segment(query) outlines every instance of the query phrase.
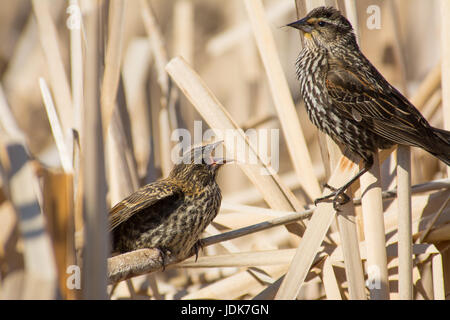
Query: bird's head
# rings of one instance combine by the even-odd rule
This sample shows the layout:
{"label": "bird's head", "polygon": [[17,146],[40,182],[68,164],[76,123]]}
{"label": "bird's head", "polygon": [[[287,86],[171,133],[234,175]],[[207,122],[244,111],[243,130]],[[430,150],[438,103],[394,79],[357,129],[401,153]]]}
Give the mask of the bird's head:
{"label": "bird's head", "polygon": [[232,161],[222,158],[215,157],[211,154],[224,141],[220,141],[210,144],[193,148],[184,154],[180,162],[175,165],[171,171],[170,176],[179,180],[196,182],[194,184],[206,185],[215,180],[218,170],[226,163]]}
{"label": "bird's head", "polygon": [[356,40],[351,23],[337,10],[332,7],[318,7],[311,11],[303,18],[287,25],[288,26],[301,30],[304,36],[306,45],[310,47],[328,49],[333,46],[340,45],[346,46],[351,45],[357,45]]}

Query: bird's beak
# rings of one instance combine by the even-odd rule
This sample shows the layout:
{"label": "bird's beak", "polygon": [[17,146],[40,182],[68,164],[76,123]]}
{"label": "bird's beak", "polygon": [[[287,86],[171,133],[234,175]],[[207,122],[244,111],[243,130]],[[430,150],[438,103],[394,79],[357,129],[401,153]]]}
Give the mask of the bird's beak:
{"label": "bird's beak", "polygon": [[233,159],[229,159],[223,158],[213,157],[211,154],[217,147],[223,143],[222,139],[221,141],[216,142],[208,145],[205,147],[205,154],[209,154],[210,164],[210,165],[214,166],[219,167],[227,163],[233,162],[234,161]]}
{"label": "bird's beak", "polygon": [[212,165],[219,166],[230,163],[234,162],[234,160],[233,159],[219,158],[214,158],[213,156],[212,161]]}
{"label": "bird's beak", "polygon": [[311,33],[313,29],[313,28],[308,22],[309,17],[305,17],[305,18],[299,20],[292,23],[285,25],[287,26],[295,28],[300,30],[305,33]]}

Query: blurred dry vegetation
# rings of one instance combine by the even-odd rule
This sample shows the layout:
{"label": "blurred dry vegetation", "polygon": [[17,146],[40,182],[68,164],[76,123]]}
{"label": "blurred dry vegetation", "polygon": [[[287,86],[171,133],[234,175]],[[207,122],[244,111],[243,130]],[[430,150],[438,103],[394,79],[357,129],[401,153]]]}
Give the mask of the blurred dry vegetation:
{"label": "blurred dry vegetation", "polygon": [[[83,177],[80,169],[85,142],[82,132],[86,115],[82,110],[101,102],[103,125],[108,124],[97,156],[89,159],[105,160],[95,168],[105,171],[106,181],[99,208],[107,209],[140,186],[165,176],[172,165],[168,156],[175,142],[169,140],[172,129],[187,128],[193,134],[194,120],[203,120],[203,130],[208,128],[209,121],[203,117],[161,67],[173,57],[182,56],[230,114],[240,128],[282,128],[269,81],[254,35],[244,0],[183,0],[115,1],[2,0],[0,14],[0,230],[0,298],[56,298],[73,299],[91,296],[82,290],[67,289],[67,265],[77,264],[75,249],[86,222],[82,202],[86,183],[102,184],[101,178]],[[271,229],[206,247],[194,268],[181,265],[108,286],[108,296],[114,299],[234,299],[273,298],[283,276],[287,271],[301,238],[283,225]],[[386,78],[412,100],[434,127],[444,128],[440,69],[441,53],[440,1],[404,0],[357,0],[356,5],[362,50]],[[422,150],[412,149],[411,185],[440,181],[436,187],[412,195],[412,227],[415,253],[412,274],[414,299],[448,299],[450,294],[450,205],[446,206],[450,193],[446,166]],[[284,134],[280,129],[280,179],[288,190],[292,191],[301,206],[287,210],[273,207],[238,165],[225,166],[219,176],[224,206],[205,236],[248,226],[281,216],[279,212],[261,211],[257,208],[271,208],[280,211],[299,211],[311,203],[311,192],[296,172]],[[296,0],[266,0],[262,3],[295,108],[309,152],[314,175],[320,183],[326,182],[334,168],[322,159],[318,133],[307,117],[295,75],[295,60],[301,48],[299,33],[283,26],[297,19]],[[333,221],[327,235],[327,254],[320,256],[310,269],[297,297],[301,299],[346,299],[350,298],[343,254],[336,253],[340,247],[338,223]],[[86,49],[92,42],[85,19],[94,14],[98,16],[98,38],[97,75],[87,68],[89,56]],[[396,199],[383,202],[387,245],[396,245],[397,230]],[[381,166],[383,192],[396,187],[395,152]],[[398,261],[395,250],[388,251],[390,298],[398,298]],[[70,4],[81,7],[83,26],[77,35],[67,27]],[[371,4],[381,7],[381,29],[371,30],[366,27],[367,9]],[[361,207],[355,206],[356,227],[359,244],[365,242]],[[62,129],[69,161],[64,168],[63,152],[55,144],[58,126]],[[87,76],[99,78],[96,97],[87,101]],[[54,107],[44,105],[43,93],[48,85]],[[61,124],[51,120],[48,109],[57,111]],[[350,1],[338,0],[337,4],[343,12]],[[154,24],[145,25],[148,12],[155,19]],[[366,278],[365,253],[361,253]],[[124,10],[113,15],[113,6]],[[57,38],[51,38],[51,26]],[[317,4],[325,1],[305,1]]]}

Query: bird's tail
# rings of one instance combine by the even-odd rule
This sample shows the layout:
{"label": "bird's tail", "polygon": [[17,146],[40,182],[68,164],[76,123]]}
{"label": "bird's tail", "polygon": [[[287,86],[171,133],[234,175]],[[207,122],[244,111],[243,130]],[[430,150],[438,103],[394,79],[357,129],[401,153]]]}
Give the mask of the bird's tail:
{"label": "bird's tail", "polygon": [[444,129],[434,128],[433,126],[432,130],[437,139],[434,139],[432,148],[429,149],[431,150],[426,150],[445,163],[449,166],[450,166],[450,131],[442,130]]}

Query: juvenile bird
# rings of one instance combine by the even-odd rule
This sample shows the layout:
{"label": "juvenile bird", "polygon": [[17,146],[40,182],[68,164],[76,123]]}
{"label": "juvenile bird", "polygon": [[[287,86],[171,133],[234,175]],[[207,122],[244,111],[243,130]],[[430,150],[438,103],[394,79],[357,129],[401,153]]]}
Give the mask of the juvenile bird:
{"label": "juvenile bird", "polygon": [[333,197],[334,208],[350,199],[344,193],[350,185],[371,168],[373,164],[373,154],[379,149],[388,148],[395,144],[407,145],[422,148],[450,166],[450,132],[432,127],[414,106],[380,74],[359,49],[351,23],[333,7],[319,7],[311,11],[302,19],[289,24],[288,26],[301,30],[304,36],[304,46],[296,62],[296,70],[301,92],[310,120],[322,131],[329,135],[338,145],[345,146],[350,152],[352,160],[363,159],[364,167],[360,172],[343,186],[333,191],[330,195],[317,199],[316,203]]}
{"label": "juvenile bird", "polygon": [[186,257],[194,251],[197,257],[201,244],[199,237],[204,230],[216,216],[219,210],[221,202],[221,192],[216,180],[218,169],[227,161],[212,157],[211,153],[222,141],[204,146],[194,148],[183,156],[181,163],[175,164],[167,178],[146,185],[117,204],[111,209],[109,218],[113,244],[113,251],[122,253],[144,248],[159,248],[164,265],[164,258],[169,254],[181,259]]}

